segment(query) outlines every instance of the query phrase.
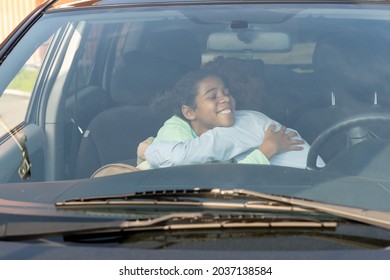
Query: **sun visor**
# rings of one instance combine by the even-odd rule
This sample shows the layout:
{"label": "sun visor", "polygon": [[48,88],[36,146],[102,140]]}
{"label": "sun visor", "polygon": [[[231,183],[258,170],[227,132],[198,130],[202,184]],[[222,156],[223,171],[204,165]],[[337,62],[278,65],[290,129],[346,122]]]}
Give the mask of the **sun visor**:
{"label": "sun visor", "polygon": [[207,49],[210,51],[239,52],[245,51],[262,52],[283,52],[291,50],[291,41],[290,37],[288,33],[280,32],[269,32],[250,30],[244,30],[246,31],[232,32],[220,32],[211,34],[208,38],[207,45]]}

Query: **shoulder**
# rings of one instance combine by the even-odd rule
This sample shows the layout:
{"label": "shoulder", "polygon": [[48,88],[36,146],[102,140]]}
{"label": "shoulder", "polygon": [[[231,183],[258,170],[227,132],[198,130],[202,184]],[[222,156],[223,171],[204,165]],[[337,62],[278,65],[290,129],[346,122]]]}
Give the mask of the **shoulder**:
{"label": "shoulder", "polygon": [[172,116],[172,117],[165,121],[164,125],[160,128],[157,134],[155,141],[186,141],[194,138],[193,131],[191,127],[188,122],[177,116]]}
{"label": "shoulder", "polygon": [[257,111],[245,110],[240,110],[235,112],[235,118],[236,126],[249,128],[250,127],[259,127],[263,128],[264,132],[269,125],[273,124],[280,125],[278,122],[270,118],[266,115],[262,113]]}
{"label": "shoulder", "polygon": [[173,115],[173,116],[165,121],[164,126],[167,125],[174,125],[186,127],[191,128],[188,122],[179,117],[175,115]]}
{"label": "shoulder", "polygon": [[273,121],[273,120],[264,114],[260,112],[256,111],[248,110],[239,110],[235,112],[236,119],[238,120],[243,119],[247,120],[266,121]]}

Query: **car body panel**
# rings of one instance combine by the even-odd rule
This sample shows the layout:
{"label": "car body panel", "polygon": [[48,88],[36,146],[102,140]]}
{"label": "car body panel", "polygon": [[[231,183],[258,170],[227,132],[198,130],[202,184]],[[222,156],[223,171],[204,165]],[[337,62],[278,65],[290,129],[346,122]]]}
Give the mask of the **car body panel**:
{"label": "car body panel", "polygon": [[[0,259],[322,259],[389,259],[390,231],[356,220],[333,217],[337,222],[335,229],[268,229],[248,230],[245,226],[236,230],[213,229],[195,230],[194,237],[186,231],[155,230],[115,236],[114,241],[85,243],[73,242],[69,236],[54,233],[36,240],[32,237],[11,242],[7,240],[6,229],[9,224],[21,222],[56,224],[68,219],[113,220],[122,219],[131,220],[138,215],[157,216],[166,212],[179,214],[198,210],[203,213],[265,214],[257,210],[233,210],[228,207],[221,210],[203,207],[160,206],[165,202],[176,202],[175,198],[156,198],[156,205],[137,208],[126,207],[99,212],[95,210],[70,211],[55,206],[65,201],[132,195],[145,195],[145,200],[149,200],[148,194],[216,189],[229,190],[241,189],[284,197],[293,198],[364,210],[390,212],[390,176],[388,161],[390,150],[388,142],[389,72],[385,66],[388,56],[386,46],[390,43],[389,1],[158,1],[106,0],[80,1],[46,1],[28,16],[0,46],[0,91],[3,95],[19,71],[26,68],[36,70],[35,82],[29,92],[28,107],[19,119],[19,123],[8,126],[0,142],[0,249]],[[316,150],[326,163],[326,167],[313,170],[271,165],[216,163],[167,167],[94,178],[92,172],[106,165],[121,163],[136,165],[137,159],[137,145],[149,136],[154,136],[169,115],[157,116],[150,109],[149,94],[157,89],[168,93],[178,76],[204,65],[221,55],[262,64],[265,85],[271,94],[264,111],[275,119],[298,131],[315,148],[324,144],[315,137],[332,134],[339,138],[331,140],[325,148]],[[316,47],[330,38],[329,43],[343,43],[344,49],[340,58],[331,53],[316,69]],[[349,81],[353,81],[352,99],[337,96],[339,88],[331,88],[336,80]],[[26,181],[17,176],[22,158],[31,162],[31,178]],[[356,55],[359,60],[347,60],[329,76],[322,71],[348,54]],[[344,128],[345,121],[349,125],[358,123],[358,129],[339,134],[338,128]],[[123,79],[124,89],[112,87],[118,77]],[[102,123],[107,129],[98,135],[93,128]],[[368,131],[363,121],[372,118],[374,125]],[[27,156],[20,147],[24,140],[26,145]],[[31,66],[30,58],[42,59]],[[370,51],[362,56],[359,47]],[[342,122],[344,116],[354,117]],[[353,67],[344,65],[352,61]],[[118,131],[123,137],[116,137]],[[335,122],[328,130],[324,129]]]}

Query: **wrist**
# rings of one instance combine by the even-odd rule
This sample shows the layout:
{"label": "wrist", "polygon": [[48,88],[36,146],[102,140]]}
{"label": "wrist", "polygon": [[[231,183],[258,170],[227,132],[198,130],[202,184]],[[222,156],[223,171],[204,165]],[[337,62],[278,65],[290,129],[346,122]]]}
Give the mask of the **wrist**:
{"label": "wrist", "polygon": [[269,159],[277,153],[277,147],[272,143],[274,142],[268,141],[264,141],[258,148],[264,155],[265,156]]}

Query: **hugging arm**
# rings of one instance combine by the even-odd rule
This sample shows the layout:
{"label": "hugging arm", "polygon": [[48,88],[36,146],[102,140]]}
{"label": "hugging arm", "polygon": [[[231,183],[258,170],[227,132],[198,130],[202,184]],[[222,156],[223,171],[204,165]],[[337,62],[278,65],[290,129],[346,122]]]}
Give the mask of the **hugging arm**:
{"label": "hugging arm", "polygon": [[176,141],[162,141],[154,142],[146,149],[145,156],[146,160],[154,167],[164,167],[189,164],[199,164],[215,162],[222,162],[227,161],[242,153],[252,149],[253,151],[244,159],[245,163],[258,163],[269,164],[268,159],[258,150],[249,143],[238,143],[236,138],[226,135],[228,128],[216,128],[211,130],[210,130],[198,137],[184,142]]}

